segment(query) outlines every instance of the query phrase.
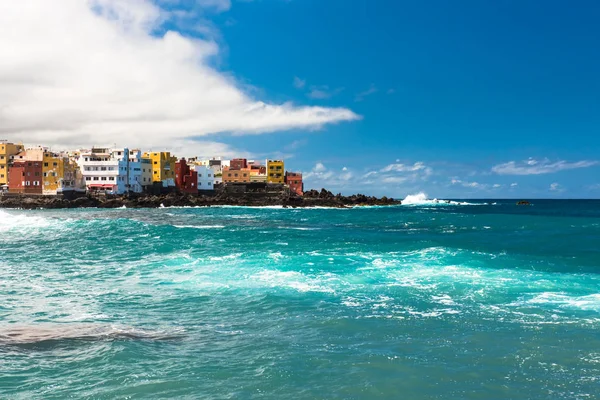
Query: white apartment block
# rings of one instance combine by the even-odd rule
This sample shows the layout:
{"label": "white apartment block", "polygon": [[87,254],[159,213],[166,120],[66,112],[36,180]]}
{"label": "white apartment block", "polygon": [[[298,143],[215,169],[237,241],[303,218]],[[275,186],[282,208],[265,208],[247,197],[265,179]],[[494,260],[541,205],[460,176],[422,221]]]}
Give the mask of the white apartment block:
{"label": "white apartment block", "polygon": [[143,177],[141,157],[141,152],[138,150],[131,152],[126,148],[117,149],[99,148],[95,148],[89,151],[81,151],[76,159],[85,181],[87,191],[102,191],[112,194],[123,194],[127,192],[131,192],[138,193],[142,192],[143,181]]}
{"label": "white apartment block", "polygon": [[214,172],[209,166],[203,165],[192,165],[191,167],[197,172],[198,180],[197,186],[198,190],[213,190],[215,181]]}

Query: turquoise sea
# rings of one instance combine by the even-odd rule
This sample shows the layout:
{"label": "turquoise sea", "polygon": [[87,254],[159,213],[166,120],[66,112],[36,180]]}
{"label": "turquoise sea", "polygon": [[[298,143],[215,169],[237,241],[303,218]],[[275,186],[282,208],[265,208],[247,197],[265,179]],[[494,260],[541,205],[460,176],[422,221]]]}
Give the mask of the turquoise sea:
{"label": "turquoise sea", "polygon": [[419,200],[404,206],[344,209],[204,208],[39,210],[0,210],[0,399],[401,399],[600,399],[600,201],[533,201],[531,206],[515,206],[515,201],[487,200],[442,204]]}

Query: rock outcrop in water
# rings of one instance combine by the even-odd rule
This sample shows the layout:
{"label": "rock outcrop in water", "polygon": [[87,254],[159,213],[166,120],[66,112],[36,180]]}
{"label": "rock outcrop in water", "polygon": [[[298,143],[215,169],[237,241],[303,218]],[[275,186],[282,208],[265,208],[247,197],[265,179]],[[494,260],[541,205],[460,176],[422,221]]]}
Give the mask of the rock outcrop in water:
{"label": "rock outcrop in water", "polygon": [[399,204],[402,202],[386,197],[380,198],[358,194],[349,196],[335,195],[329,191],[322,189],[321,191],[311,190],[305,193],[303,197],[286,195],[286,194],[245,193],[236,195],[225,193],[218,193],[213,196],[202,195],[198,196],[180,193],[172,193],[164,195],[138,195],[98,197],[86,196],[70,200],[56,197],[44,196],[0,196],[0,208],[40,209],[77,208],[154,208],[176,206],[221,206],[225,205],[238,206],[272,206],[295,207],[327,207],[342,208],[354,206],[378,206]]}

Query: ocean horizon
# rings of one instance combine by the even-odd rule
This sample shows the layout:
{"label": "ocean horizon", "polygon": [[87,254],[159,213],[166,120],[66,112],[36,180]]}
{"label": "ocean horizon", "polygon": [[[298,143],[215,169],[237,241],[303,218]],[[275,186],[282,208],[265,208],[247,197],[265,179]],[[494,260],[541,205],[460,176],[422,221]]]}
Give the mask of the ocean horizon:
{"label": "ocean horizon", "polygon": [[168,398],[363,399],[386,398],[433,399],[591,399],[600,396],[600,200],[556,200],[528,199],[532,205],[517,206],[513,199],[481,199],[429,200],[424,195],[409,197],[404,205],[340,209],[224,206],[205,208],[176,207],[149,209],[0,210],[0,398],[16,399],[111,398]]}

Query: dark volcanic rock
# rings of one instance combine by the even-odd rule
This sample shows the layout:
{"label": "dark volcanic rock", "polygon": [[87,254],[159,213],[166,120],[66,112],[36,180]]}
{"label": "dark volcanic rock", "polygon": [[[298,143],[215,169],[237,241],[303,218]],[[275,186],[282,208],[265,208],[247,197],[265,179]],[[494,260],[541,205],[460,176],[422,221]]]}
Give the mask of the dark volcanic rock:
{"label": "dark volcanic rock", "polygon": [[214,196],[195,196],[190,194],[176,193],[171,193],[163,195],[135,194],[127,196],[117,196],[99,197],[85,196],[70,200],[59,198],[55,196],[30,196],[26,195],[16,196],[0,196],[0,208],[20,208],[24,209],[55,208],[86,208],[90,207],[103,208],[118,208],[124,206],[128,208],[152,208],[176,206],[210,206],[225,205],[248,206],[273,206],[296,207],[336,207],[386,205],[400,204],[400,202],[386,197],[378,198],[361,194],[349,196],[336,195],[325,189],[308,191],[301,197],[284,193],[246,193],[233,195],[222,192],[218,193]]}

